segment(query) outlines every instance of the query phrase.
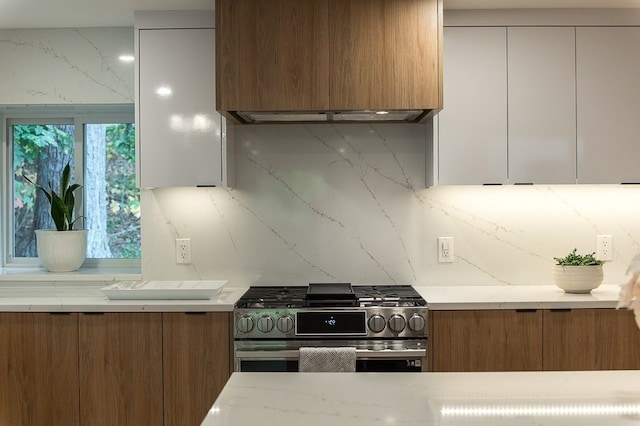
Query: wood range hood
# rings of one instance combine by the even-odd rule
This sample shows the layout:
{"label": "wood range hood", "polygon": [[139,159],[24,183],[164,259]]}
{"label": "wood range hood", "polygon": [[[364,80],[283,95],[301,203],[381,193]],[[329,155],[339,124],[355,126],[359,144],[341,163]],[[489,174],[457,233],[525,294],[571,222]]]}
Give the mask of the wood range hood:
{"label": "wood range hood", "polygon": [[349,123],[360,122],[419,122],[431,111],[419,110],[400,110],[388,111],[382,110],[378,111],[364,110],[362,111],[337,111],[297,112],[293,111],[289,112],[275,112],[271,111],[257,112],[246,112],[240,111],[228,113],[237,117],[237,120],[246,123],[260,124],[265,123],[285,123],[289,122],[308,123],[339,122]]}
{"label": "wood range hood", "polygon": [[237,124],[288,123],[424,122],[442,110],[442,0],[269,0],[216,0],[216,109],[229,120]]}

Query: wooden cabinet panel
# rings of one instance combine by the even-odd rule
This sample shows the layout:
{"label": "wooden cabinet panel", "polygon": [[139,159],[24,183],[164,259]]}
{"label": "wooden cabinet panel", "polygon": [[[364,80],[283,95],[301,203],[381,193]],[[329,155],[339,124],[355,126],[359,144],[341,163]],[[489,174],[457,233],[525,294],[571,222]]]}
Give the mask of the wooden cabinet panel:
{"label": "wooden cabinet panel", "polygon": [[216,108],[229,118],[242,121],[234,112],[341,111],[378,109],[393,110],[438,110],[442,108],[442,0],[275,0],[267,2],[260,0],[216,0],[216,27],[218,42],[216,47],[217,95]]}
{"label": "wooden cabinet panel", "polygon": [[350,109],[437,109],[441,107],[442,80],[439,59],[439,9],[443,2],[436,0],[329,0],[329,31],[331,91],[331,109],[339,110]]}
{"label": "wooden cabinet panel", "polygon": [[542,311],[489,310],[477,310],[475,311],[432,311],[432,332],[430,339],[433,367],[433,371],[521,371],[540,370],[542,366]]}
{"label": "wooden cabinet panel", "polygon": [[199,314],[163,313],[163,351],[165,426],[180,426],[199,425],[202,421],[230,376],[230,336],[229,332],[230,314],[209,312]]}
{"label": "wooden cabinet panel", "polygon": [[508,47],[508,148],[509,182],[517,183],[559,184],[576,182],[576,121],[575,102],[576,98],[575,79],[575,28],[534,28],[515,27],[507,29]]}
{"label": "wooden cabinet panel", "polygon": [[78,318],[76,314],[21,313],[0,313],[0,425],[22,425],[26,426],[41,425],[66,426],[79,425],[78,383]]}
{"label": "wooden cabinet panel", "polygon": [[640,331],[636,325],[631,311],[610,309],[575,309],[566,311],[556,310],[545,310],[544,314],[543,365],[544,370],[591,370],[614,369],[640,369]]}
{"label": "wooden cabinet panel", "polygon": [[640,145],[637,140],[640,129],[640,102],[640,82],[638,78],[640,74],[640,28],[634,27],[614,28],[600,27],[576,28],[577,83],[578,183],[640,183],[640,175],[637,160],[640,155]]}
{"label": "wooden cabinet panel", "polygon": [[80,424],[93,426],[106,425],[163,425],[162,323],[161,313],[107,313],[105,314],[81,314],[79,320]]}
{"label": "wooden cabinet panel", "polygon": [[325,110],[329,109],[329,84],[328,5],[327,0],[216,0],[216,29],[218,33],[217,62],[217,110],[222,111],[276,111]]}
{"label": "wooden cabinet panel", "polygon": [[438,185],[479,184],[507,184],[507,50],[506,27],[449,27],[444,29],[444,90],[446,107],[438,115]]}

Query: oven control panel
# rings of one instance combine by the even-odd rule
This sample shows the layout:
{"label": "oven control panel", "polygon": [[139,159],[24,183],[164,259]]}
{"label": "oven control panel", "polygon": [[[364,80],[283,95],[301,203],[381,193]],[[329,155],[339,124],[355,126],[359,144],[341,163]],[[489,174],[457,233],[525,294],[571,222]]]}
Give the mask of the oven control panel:
{"label": "oven control panel", "polygon": [[296,338],[300,339],[324,337],[343,338],[363,337],[368,338],[422,338],[427,336],[427,319],[428,309],[424,307],[409,308],[405,307],[377,307],[362,309],[345,308],[281,309],[235,309],[234,314],[234,334],[236,339]]}

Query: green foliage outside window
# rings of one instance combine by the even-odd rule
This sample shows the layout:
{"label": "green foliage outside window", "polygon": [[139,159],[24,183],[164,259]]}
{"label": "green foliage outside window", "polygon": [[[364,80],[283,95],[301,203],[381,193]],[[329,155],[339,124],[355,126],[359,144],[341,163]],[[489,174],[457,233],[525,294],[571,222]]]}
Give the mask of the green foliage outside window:
{"label": "green foliage outside window", "polygon": [[[55,180],[66,163],[70,161],[73,168],[74,133],[75,127],[71,124],[21,124],[12,126],[13,146],[14,196],[14,257],[35,257],[35,240],[33,234],[34,229],[51,227],[48,222],[48,211],[42,211],[47,206],[40,201],[35,186],[28,183],[21,176],[25,176],[43,186],[48,187],[49,180],[55,188],[58,184]],[[106,155],[104,183],[99,186],[107,211],[105,216],[106,224],[107,255],[99,257],[124,258],[140,258],[140,210],[139,191],[135,185],[135,127],[132,123],[104,124]],[[84,216],[92,214],[90,206],[85,206]]]}
{"label": "green foliage outside window", "polygon": [[[141,250],[139,237],[140,219],[140,200],[139,191],[135,183],[135,124],[118,124],[116,125],[108,125],[106,129],[107,141],[107,161],[106,172],[109,177],[107,181],[107,204],[111,213],[108,216],[107,228],[110,236],[110,246],[115,258],[140,258]],[[132,234],[139,236],[135,241],[128,238]]]}

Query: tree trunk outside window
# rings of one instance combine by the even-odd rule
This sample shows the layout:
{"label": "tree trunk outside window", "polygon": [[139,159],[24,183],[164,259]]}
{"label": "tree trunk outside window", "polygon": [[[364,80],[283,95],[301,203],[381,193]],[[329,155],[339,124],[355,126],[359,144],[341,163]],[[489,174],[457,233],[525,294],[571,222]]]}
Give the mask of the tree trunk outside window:
{"label": "tree trunk outside window", "polygon": [[[74,166],[72,154],[65,154],[60,147],[62,144],[59,140],[56,145],[48,145],[40,149],[37,164],[37,178],[36,183],[45,188],[49,188],[49,182],[53,187],[57,193],[60,185],[60,177],[63,169],[69,160],[72,168]],[[34,214],[34,220],[32,224],[24,233],[22,238],[16,240],[16,253],[22,253],[22,256],[31,257],[37,257],[37,252],[35,234],[35,229],[56,229],[50,215],[50,204],[45,195],[38,189],[36,196]],[[73,135],[74,129],[74,125],[58,125],[57,127],[68,134]]]}
{"label": "tree trunk outside window", "polygon": [[88,258],[113,258],[109,245],[107,226],[106,168],[106,124],[90,124],[85,127],[85,152],[84,207],[86,228],[90,230],[88,234]]}

